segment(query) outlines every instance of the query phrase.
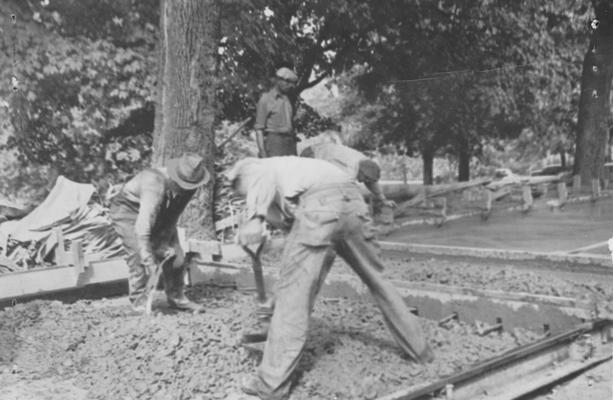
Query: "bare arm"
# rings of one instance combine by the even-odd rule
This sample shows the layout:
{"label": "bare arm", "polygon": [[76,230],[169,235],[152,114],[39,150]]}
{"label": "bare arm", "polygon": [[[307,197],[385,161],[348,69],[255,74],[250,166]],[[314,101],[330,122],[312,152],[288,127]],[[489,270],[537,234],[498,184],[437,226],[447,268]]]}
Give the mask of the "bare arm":
{"label": "bare arm", "polygon": [[266,127],[266,123],[268,116],[268,109],[265,96],[262,96],[258,102],[256,108],[256,116],[254,126],[256,133],[256,142],[258,147],[259,153],[259,158],[266,158],[267,156],[264,144],[264,130]]}
{"label": "bare arm", "polygon": [[268,156],[267,155],[264,143],[264,134],[263,130],[259,129],[257,130],[256,131],[256,141],[258,149],[258,156],[261,158],[265,158]]}
{"label": "bare arm", "polygon": [[383,205],[391,207],[395,206],[395,202],[390,200],[387,200],[381,189],[380,185],[379,185],[378,181],[369,181],[364,183],[365,185],[369,190],[375,197],[377,201],[381,202]]}

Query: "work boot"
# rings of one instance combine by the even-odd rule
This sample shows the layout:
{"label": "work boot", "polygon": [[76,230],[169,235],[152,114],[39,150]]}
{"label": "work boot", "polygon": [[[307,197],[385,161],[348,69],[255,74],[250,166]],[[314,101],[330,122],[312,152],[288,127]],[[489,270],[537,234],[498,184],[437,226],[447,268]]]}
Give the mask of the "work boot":
{"label": "work boot", "polygon": [[427,346],[425,350],[418,356],[419,360],[422,364],[426,364],[431,362],[435,359],[434,354],[430,346]]}
{"label": "work boot", "polygon": [[131,306],[132,310],[137,313],[141,314],[145,314],[146,310],[146,308],[145,304],[132,303]]}
{"label": "work boot", "polygon": [[190,300],[187,297],[183,296],[178,298],[172,298],[168,297],[167,300],[169,307],[175,309],[187,311],[191,311],[195,313],[203,313],[205,310],[204,306],[200,304]]}
{"label": "work boot", "polygon": [[279,394],[274,394],[268,385],[256,374],[244,376],[241,382],[241,390],[246,394],[252,396],[256,396],[263,400],[283,400],[287,398],[287,395]]}

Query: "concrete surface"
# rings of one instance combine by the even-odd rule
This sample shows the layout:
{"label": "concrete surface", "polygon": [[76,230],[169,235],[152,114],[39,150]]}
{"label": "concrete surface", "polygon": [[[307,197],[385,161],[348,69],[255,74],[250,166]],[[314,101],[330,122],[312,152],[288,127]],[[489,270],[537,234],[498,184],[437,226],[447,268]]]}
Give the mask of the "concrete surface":
{"label": "concrete surface", "polygon": [[[448,222],[439,228],[429,225],[408,226],[393,232],[384,240],[411,243],[491,248],[500,249],[523,250],[552,252],[569,251],[607,240],[613,235],[613,198],[604,198],[594,203],[590,202],[566,205],[560,212],[543,207],[532,210],[525,214],[518,211],[502,213],[494,211],[487,221],[483,221],[477,216]],[[609,254],[605,245],[589,251],[595,254]]]}

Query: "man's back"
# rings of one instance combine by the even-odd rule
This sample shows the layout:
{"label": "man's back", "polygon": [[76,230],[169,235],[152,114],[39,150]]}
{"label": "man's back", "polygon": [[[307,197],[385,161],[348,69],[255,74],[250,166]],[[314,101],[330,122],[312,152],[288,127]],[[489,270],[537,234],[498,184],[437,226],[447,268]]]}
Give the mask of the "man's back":
{"label": "man's back", "polygon": [[[368,158],[363,153],[344,145],[332,143],[318,143],[304,150],[302,155],[312,157],[316,159],[325,160],[338,166],[346,172],[352,179],[356,179],[358,175],[360,161]],[[309,148],[313,155],[309,154]]]}

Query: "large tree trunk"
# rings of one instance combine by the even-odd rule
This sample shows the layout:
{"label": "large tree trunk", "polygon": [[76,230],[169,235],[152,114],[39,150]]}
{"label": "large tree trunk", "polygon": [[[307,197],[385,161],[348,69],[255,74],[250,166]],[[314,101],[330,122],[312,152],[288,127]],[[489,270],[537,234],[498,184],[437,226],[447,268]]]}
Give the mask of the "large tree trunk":
{"label": "large tree trunk", "polygon": [[463,182],[469,181],[470,177],[470,161],[471,155],[469,149],[468,143],[461,143],[458,154],[458,181]]}
{"label": "large tree trunk", "polygon": [[[200,153],[205,159],[208,170],[213,174],[215,157],[214,128],[216,113],[215,91],[217,81],[218,43],[220,31],[220,3],[216,0],[161,0],[159,68],[158,75],[158,89],[153,142],[153,155],[152,162],[154,166],[163,165],[170,158],[176,157],[187,151]],[[213,238],[215,234],[213,214],[214,178],[205,187],[200,189],[184,213],[181,224],[188,227],[188,235],[204,238]]]}
{"label": "large tree trunk", "polygon": [[610,101],[611,83],[613,75],[613,4],[608,0],[593,0],[598,24],[593,31],[588,50],[584,59],[581,83],[582,88],[579,105],[577,139],[573,173],[580,176],[583,187],[590,187],[592,179],[601,179],[603,175],[603,167],[608,136],[607,122],[610,112]]}
{"label": "large tree trunk", "polygon": [[428,147],[422,150],[423,172],[423,185],[433,185],[433,171],[434,151]]}

